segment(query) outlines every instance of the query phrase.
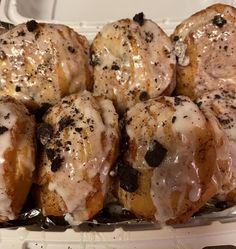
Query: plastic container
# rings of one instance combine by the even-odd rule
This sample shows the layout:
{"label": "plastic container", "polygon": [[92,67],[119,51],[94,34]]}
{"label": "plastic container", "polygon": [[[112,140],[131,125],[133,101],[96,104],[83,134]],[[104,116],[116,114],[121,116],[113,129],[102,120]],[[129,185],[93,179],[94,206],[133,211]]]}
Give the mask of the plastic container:
{"label": "plastic container", "polygon": [[[232,218],[222,218],[218,221],[212,221],[210,219],[202,225],[201,221],[195,221],[194,225],[187,225],[179,228],[167,227],[160,228],[159,226],[149,224],[125,225],[97,226],[93,227],[86,226],[75,229],[53,230],[55,231],[41,230],[34,226],[15,228],[17,229],[0,229],[0,249],[108,249],[117,248],[142,249],[146,248],[151,249],[157,248],[164,249],[231,249],[236,248],[236,215]],[[86,35],[89,40],[92,40],[100,28],[105,24],[110,21],[128,17],[132,18],[138,12],[144,12],[146,17],[154,20],[169,34],[173,31],[174,27],[184,19],[199,10],[216,2],[213,0],[143,0],[121,0],[117,1],[103,0],[87,0],[85,1],[79,0],[1,0],[0,7],[0,20],[16,24],[32,19],[45,22],[62,23],[70,26],[82,34]],[[218,2],[229,4],[236,6],[236,0],[227,0]]]}

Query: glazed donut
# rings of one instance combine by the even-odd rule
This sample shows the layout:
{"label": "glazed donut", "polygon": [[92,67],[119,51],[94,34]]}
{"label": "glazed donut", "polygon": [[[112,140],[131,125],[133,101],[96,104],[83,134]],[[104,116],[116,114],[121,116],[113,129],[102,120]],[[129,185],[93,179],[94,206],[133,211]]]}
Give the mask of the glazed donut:
{"label": "glazed donut", "polygon": [[154,220],[159,222],[178,223],[186,222],[193,214],[213,196],[217,193],[219,187],[215,176],[217,168],[216,151],[214,144],[214,138],[207,121],[202,113],[196,105],[187,97],[181,96],[175,97],[161,97],[137,104],[128,110],[125,116],[125,130],[127,134],[125,142],[126,146],[125,152],[122,158],[118,164],[117,171],[119,182],[118,191],[118,197],[124,207],[130,210],[139,217]]}
{"label": "glazed donut", "polygon": [[231,84],[236,89],[236,45],[235,41],[236,37],[236,9],[232,6],[220,4],[215,4],[195,14],[184,21],[178,26],[176,28],[172,36],[172,41],[174,42],[175,52],[178,58],[177,69],[177,82],[176,93],[185,95],[195,99],[202,96],[205,92],[217,89]]}
{"label": "glazed donut", "polygon": [[[225,173],[228,175],[224,181],[222,190],[218,193],[221,195],[217,196],[222,200],[224,196],[227,200],[227,194],[235,199],[230,198],[234,203],[236,200],[236,195],[229,194],[230,190],[235,192],[236,188],[236,89],[227,87],[229,88],[224,87],[224,89],[221,88],[204,94],[204,95],[196,100],[196,102],[200,108],[208,118],[210,120],[213,118],[208,114],[213,111],[214,117],[219,123],[223,130],[228,141],[223,141],[227,145],[226,150],[218,154],[218,158],[223,158],[228,157],[230,164],[230,171]],[[222,143],[222,139],[218,142]]]}
{"label": "glazed donut", "polygon": [[43,154],[39,164],[39,170],[37,178],[38,190],[36,194],[38,205],[41,208],[44,215],[64,216],[67,221],[73,225],[92,218],[95,214],[103,208],[105,198],[110,185],[110,178],[109,173],[113,166],[116,159],[119,138],[118,125],[118,116],[111,101],[98,97],[93,97],[90,92],[84,91],[85,92],[75,94],[65,97],[57,104],[47,111],[43,119],[44,121],[38,128],[38,136],[41,142],[44,146]]}
{"label": "glazed donut", "polygon": [[1,166],[0,175],[0,189],[1,193],[0,202],[0,221],[2,222],[15,219],[20,212],[29,192],[31,185],[33,176],[32,175],[35,168],[35,122],[33,117],[29,113],[25,106],[12,98],[8,97],[2,97],[0,100],[0,162]]}
{"label": "glazed donut", "polygon": [[134,20],[126,19],[121,20],[105,25],[97,35],[94,40],[91,47],[91,61],[94,68],[94,93],[97,95],[102,95],[112,100],[119,113],[123,113],[128,108],[140,101],[156,97],[163,94],[170,95],[175,87],[175,67],[176,61],[175,56],[172,52],[172,45],[169,38],[158,25],[150,20],[145,20],[142,13],[135,15]]}
{"label": "glazed donut", "polygon": [[34,110],[39,107],[44,103],[53,104],[57,103],[62,97],[78,91],[92,88],[92,68],[89,64],[89,44],[85,37],[78,34],[68,27],[63,25],[38,23],[32,20],[24,24],[20,24],[1,35],[0,41],[1,45],[0,58],[0,95],[9,95],[25,103],[30,108]]}

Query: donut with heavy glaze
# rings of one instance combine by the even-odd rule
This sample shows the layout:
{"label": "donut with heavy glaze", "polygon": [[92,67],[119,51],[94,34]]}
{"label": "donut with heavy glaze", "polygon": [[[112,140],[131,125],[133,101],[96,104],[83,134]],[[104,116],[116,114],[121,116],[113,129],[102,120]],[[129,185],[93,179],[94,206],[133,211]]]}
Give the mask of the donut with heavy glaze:
{"label": "donut with heavy glaze", "polygon": [[37,180],[38,188],[37,194],[38,204],[41,208],[44,215],[64,216],[69,223],[73,225],[92,218],[95,214],[103,208],[104,202],[111,183],[109,173],[113,166],[116,159],[119,138],[118,123],[118,116],[111,101],[100,97],[93,97],[90,92],[84,91],[84,92],[75,94],[65,97],[57,104],[47,111],[43,119],[44,121],[38,128],[38,136],[41,142],[44,146],[44,150],[39,165]]}
{"label": "donut with heavy glaze", "polygon": [[35,169],[36,146],[35,139],[35,120],[29,113],[25,106],[11,97],[2,97],[0,100],[0,221],[3,222],[16,219],[19,213],[20,213],[25,202],[31,186],[33,177],[33,173]]}
{"label": "donut with heavy glaze", "polygon": [[222,173],[218,171],[217,148],[224,145],[216,145],[214,134],[209,123],[196,104],[193,103],[188,97],[180,96],[174,97],[161,97],[136,104],[126,113],[124,122],[126,135],[125,148],[123,152],[123,156],[120,160],[117,171],[119,182],[118,191],[117,189],[119,199],[124,206],[133,212],[139,217],[154,220],[159,222],[178,223],[186,222],[191,216],[213,196],[218,192],[221,186],[216,179]]}
{"label": "donut with heavy glaze", "polygon": [[134,20],[128,19],[121,20],[105,25],[95,38],[91,47],[91,58],[94,69],[94,94],[104,96],[112,100],[119,113],[123,113],[128,108],[132,106],[136,103],[144,100],[162,95],[170,95],[175,87],[175,69],[176,61],[171,42],[169,38],[157,24],[150,20],[144,19],[142,12],[134,17]]}
{"label": "donut with heavy glaze", "polygon": [[33,20],[23,24],[20,24],[4,33],[0,37],[0,95],[9,95],[21,101],[33,110],[38,108],[46,103],[52,105],[56,103],[63,97],[70,94],[87,89],[91,89],[92,85],[92,68],[89,63],[89,45],[87,39],[83,36],[78,34],[70,28],[64,25],[38,23]]}
{"label": "donut with heavy glaze", "polygon": [[[221,128],[221,132],[225,132],[226,140],[218,139],[218,143],[225,143],[225,150],[218,152],[218,156],[219,160],[226,159],[228,156],[229,166],[230,171],[226,172],[223,166],[222,170],[224,171],[224,175],[227,176],[223,181],[222,189],[219,192],[218,199],[226,199],[232,202],[236,202],[235,194],[236,190],[236,127],[236,92],[235,88],[228,87],[224,87],[204,94],[204,95],[196,100],[196,102],[207,118],[208,117],[209,121],[216,120],[213,122],[217,122]],[[217,137],[219,133],[219,132],[215,132]]]}
{"label": "donut with heavy glaze", "polygon": [[172,36],[172,41],[174,42],[175,50],[177,57],[177,84],[176,93],[188,96],[193,99],[200,97],[206,92],[230,85],[236,88],[236,42],[236,9],[232,6],[221,4],[215,4],[193,15],[177,26]]}

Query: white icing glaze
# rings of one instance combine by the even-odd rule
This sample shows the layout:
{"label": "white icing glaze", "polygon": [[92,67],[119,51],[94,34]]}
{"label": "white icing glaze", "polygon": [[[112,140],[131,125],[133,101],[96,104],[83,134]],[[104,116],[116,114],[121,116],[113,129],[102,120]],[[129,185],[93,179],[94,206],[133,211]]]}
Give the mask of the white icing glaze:
{"label": "white icing glaze", "polygon": [[[145,155],[151,143],[155,140],[159,142],[163,147],[167,149],[167,154],[157,168],[153,168],[153,174],[151,180],[151,186],[150,195],[153,203],[156,209],[155,217],[157,221],[164,222],[179,216],[183,210],[186,199],[193,203],[198,202],[203,194],[202,189],[202,180],[199,174],[201,168],[207,166],[198,162],[196,155],[201,148],[204,152],[208,149],[203,141],[206,137],[210,141],[212,137],[208,130],[206,119],[195,104],[189,100],[189,98],[180,96],[175,98],[169,97],[158,98],[137,104],[128,111],[126,120],[131,120],[126,127],[127,133],[131,141],[138,146],[134,153],[127,152],[125,159],[130,162],[133,167],[142,172],[145,168],[150,168],[145,159]],[[172,195],[178,194],[177,207],[173,209],[172,202]],[[215,167],[214,164],[207,167]]]}
{"label": "white icing glaze", "polygon": [[[65,98],[59,103],[52,108],[45,118],[45,122],[51,124],[54,128],[54,134],[59,134],[53,136],[52,140],[46,144],[46,149],[57,149],[57,141],[61,142],[59,155],[63,160],[61,167],[55,172],[51,172],[51,163],[45,155],[44,160],[42,165],[47,164],[45,169],[51,177],[48,187],[50,191],[55,191],[63,200],[66,206],[67,210],[63,210],[67,213],[66,218],[74,224],[86,220],[92,215],[87,212],[87,201],[88,197],[98,192],[102,193],[104,199],[108,190],[109,176],[109,172],[113,163],[114,156],[108,160],[108,157],[115,149],[118,137],[118,116],[115,112],[114,106],[110,100],[96,99],[90,93],[85,91],[81,94],[71,95]],[[68,116],[73,119],[72,123],[60,131],[60,120]]]}
{"label": "white icing glaze", "polygon": [[[235,57],[236,49],[236,34],[235,30],[236,24],[236,10],[232,7],[223,6],[223,12],[218,13],[213,6],[194,15],[182,22],[175,32],[175,36],[179,36],[179,40],[176,43],[176,47],[180,44],[184,44],[183,46],[191,48],[195,57],[191,57],[192,60],[190,66],[194,66],[194,75],[192,75],[193,79],[190,86],[194,96],[200,96],[207,91],[217,89],[225,85],[235,85],[236,79],[236,55]],[[219,27],[213,23],[214,17],[221,15],[227,22],[221,27]],[[188,66],[188,64],[181,64],[181,59],[179,65],[184,66]],[[183,66],[180,70],[184,70]]]}
{"label": "white icing glaze", "polygon": [[[99,60],[94,69],[94,76],[95,80],[94,91],[96,95],[104,95],[110,99],[114,100],[119,110],[123,111],[127,108],[140,101],[139,96],[142,91],[146,91],[151,98],[159,96],[169,87],[169,91],[165,94],[170,94],[174,88],[175,84],[174,74],[175,72],[175,56],[172,52],[173,49],[169,37],[153,22],[147,19],[142,26],[131,20],[126,19],[105,25],[95,39],[92,46],[92,51]],[[113,64],[117,67],[112,71]]]}
{"label": "white icing glaze", "polygon": [[28,32],[26,24],[21,24],[2,35],[0,40],[1,48],[1,52],[6,56],[0,62],[0,79],[1,77],[0,92],[1,95],[9,95],[21,100],[30,106],[40,105],[43,103],[49,103],[54,104],[60,100],[63,96],[91,87],[91,68],[89,64],[89,45],[85,37],[79,35],[66,26],[54,24],[39,24],[33,32]]}

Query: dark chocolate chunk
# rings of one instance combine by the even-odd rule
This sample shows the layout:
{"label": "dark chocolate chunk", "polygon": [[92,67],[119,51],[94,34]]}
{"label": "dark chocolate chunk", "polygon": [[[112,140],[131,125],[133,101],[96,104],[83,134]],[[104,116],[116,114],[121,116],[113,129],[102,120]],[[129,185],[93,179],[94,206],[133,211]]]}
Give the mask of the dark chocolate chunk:
{"label": "dark chocolate chunk", "polygon": [[138,188],[138,178],[139,172],[130,165],[127,161],[119,160],[118,159],[117,168],[117,175],[120,182],[120,187],[126,191],[129,192],[135,192]]}
{"label": "dark chocolate chunk", "polygon": [[144,17],[144,13],[142,12],[137,14],[133,17],[133,21],[137,22],[141,27],[143,25],[145,21]]}
{"label": "dark chocolate chunk", "polygon": [[56,157],[56,158],[52,160],[51,169],[52,172],[55,172],[61,167],[64,160],[64,159],[59,156]]}
{"label": "dark chocolate chunk", "polygon": [[46,123],[42,123],[38,126],[37,131],[37,137],[40,142],[44,145],[47,144],[48,141],[52,138],[53,132],[53,128],[50,124]]}
{"label": "dark chocolate chunk", "polygon": [[161,163],[165,157],[167,152],[167,148],[166,150],[158,141],[154,140],[151,144],[148,150],[145,155],[145,159],[147,163],[150,167],[158,167]]}
{"label": "dark chocolate chunk", "polygon": [[21,87],[17,85],[15,88],[16,93],[17,92],[20,92],[21,91]]}
{"label": "dark chocolate chunk", "polygon": [[7,58],[6,54],[2,49],[0,52],[0,60],[5,60]]}
{"label": "dark chocolate chunk", "polygon": [[215,15],[212,21],[212,22],[214,25],[220,27],[218,28],[222,28],[227,22],[226,19],[225,19],[220,15],[216,15],[216,17]]}
{"label": "dark chocolate chunk", "polygon": [[35,20],[31,20],[27,22],[26,25],[28,31],[31,32],[35,31],[37,29],[38,25],[38,24]]}
{"label": "dark chocolate chunk", "polygon": [[111,70],[120,70],[120,68],[114,61],[111,67]]}
{"label": "dark chocolate chunk", "polygon": [[69,126],[74,124],[74,118],[73,120],[70,116],[66,116],[66,117],[61,118],[59,122],[58,121],[59,127],[59,131],[61,131],[65,128]]}
{"label": "dark chocolate chunk", "polygon": [[94,53],[92,53],[91,56],[90,64],[94,67],[101,64],[100,59],[98,55]]}
{"label": "dark chocolate chunk", "polygon": [[48,160],[53,161],[53,160],[55,157],[55,150],[50,148],[48,149],[46,149],[46,153]]}
{"label": "dark chocolate chunk", "polygon": [[0,126],[0,135],[1,135],[7,131],[8,131],[8,128],[4,126]]}
{"label": "dark chocolate chunk", "polygon": [[75,53],[75,48],[71,46],[68,46],[68,48],[69,52],[74,53]]}
{"label": "dark chocolate chunk", "polygon": [[139,96],[140,101],[145,101],[149,99],[150,98],[148,93],[146,91],[142,91]]}

